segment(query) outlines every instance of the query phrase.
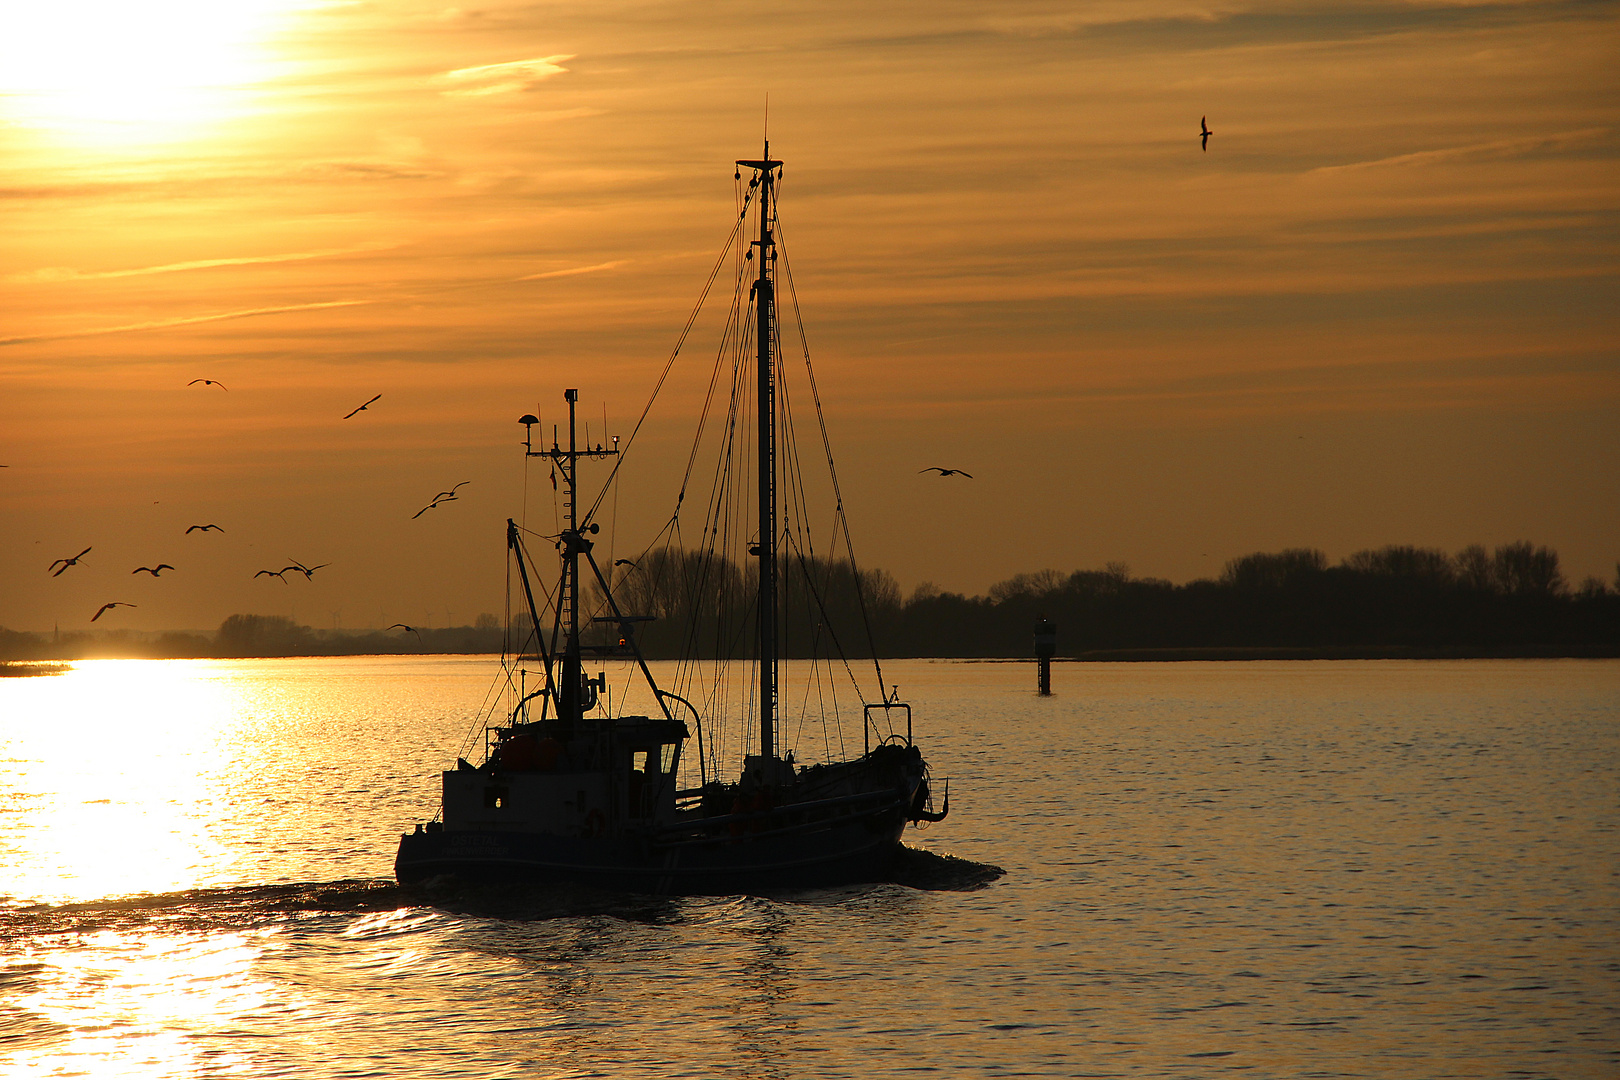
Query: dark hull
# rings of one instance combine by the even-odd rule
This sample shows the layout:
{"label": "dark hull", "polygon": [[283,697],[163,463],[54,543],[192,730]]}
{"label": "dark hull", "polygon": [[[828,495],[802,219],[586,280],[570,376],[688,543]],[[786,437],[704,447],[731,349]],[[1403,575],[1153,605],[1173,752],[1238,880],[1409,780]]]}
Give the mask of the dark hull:
{"label": "dark hull", "polygon": [[590,839],[527,832],[463,831],[426,832],[403,835],[396,861],[396,876],[402,884],[419,883],[441,875],[474,882],[571,883],[618,891],[687,895],[752,893],[880,880],[889,874],[908,817],[904,800],[829,822],[814,830],[731,834],[729,829],[709,837],[656,840],[648,836]]}

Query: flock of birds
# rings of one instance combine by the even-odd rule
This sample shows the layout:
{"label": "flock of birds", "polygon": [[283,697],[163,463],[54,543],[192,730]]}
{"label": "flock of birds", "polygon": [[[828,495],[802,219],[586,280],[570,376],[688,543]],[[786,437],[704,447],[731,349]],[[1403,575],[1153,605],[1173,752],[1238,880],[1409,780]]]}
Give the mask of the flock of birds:
{"label": "flock of birds", "polygon": [[[273,577],[287,584],[286,575],[291,572],[301,573],[307,581],[312,580],[314,573],[330,564],[307,565],[292,559],[289,564],[279,569],[260,569],[252,577]],[[471,481],[461,481],[450,489],[436,493],[428,503],[411,516],[412,521],[448,502],[457,501],[459,489]],[[51,576],[59,577],[69,569],[79,565],[81,560],[92,551],[92,547],[87,547],[78,554],[53,561],[48,569]],[[934,466],[922,469],[919,473],[935,473],[941,478],[957,476],[973,480],[972,474],[960,469]],[[132,574],[147,573],[157,579],[163,571],[176,569],[172,564],[159,563],[155,566],[143,566],[133,569]],[[1199,136],[1202,150],[1207,152],[1209,139],[1215,133],[1208,127],[1206,115],[1200,118]],[[215,387],[228,393],[229,388],[216,379],[198,378],[188,381],[187,386]],[[134,603],[114,602],[103,604],[90,619],[97,622],[107,611],[121,607],[138,607]],[[346,414],[341,419],[348,420],[366,410],[383,396],[379,393]],[[225,531],[218,524],[191,524],[184,532],[188,535],[195,532]],[[420,635],[416,628],[397,622],[389,627]],[[615,565],[635,565],[628,560],[617,560]]]}
{"label": "flock of birds", "polygon": [[[289,564],[279,569],[259,569],[252,578],[273,577],[288,585],[287,573],[301,573],[307,582],[312,580],[315,572],[332,564],[326,563],[310,566],[296,560],[289,560]],[[69,569],[78,565],[93,550],[93,546],[88,546],[75,555],[53,561],[47,569],[51,577],[59,577]],[[444,503],[457,500],[457,491],[471,481],[461,481],[448,490],[436,493],[430,503],[412,516],[412,520]],[[163,571],[176,569],[172,564],[161,562],[153,566],[140,566],[131,571],[132,574],[147,573],[156,578],[161,576]],[[110,610],[122,607],[139,607],[133,603],[114,601],[102,605],[91,618],[91,622],[97,621]],[[184,531],[185,535],[197,532],[224,532],[223,526],[213,523],[190,524]],[[187,386],[215,387],[228,392],[228,388],[216,379],[199,378],[188,381]],[[377,394],[341,418],[347,421],[382,398]],[[399,623],[389,629],[400,628],[416,634],[416,629]]]}
{"label": "flock of birds", "polygon": [[331,564],[318,564],[312,568],[294,560],[291,565],[284,567],[280,570],[261,569],[253,575],[255,579],[262,576],[268,576],[278,578],[284,585],[288,583],[285,575],[289,572],[299,572],[304,574],[306,580],[312,580],[314,572]]}
{"label": "flock of birds", "polygon": [[[330,565],[326,563],[310,566],[296,560],[289,560],[289,564],[279,569],[264,568],[255,572],[252,578],[270,577],[288,585],[287,574],[295,572],[303,575],[306,581],[312,580],[315,572]],[[448,490],[437,492],[428,503],[411,516],[412,521],[446,503],[458,500],[458,491],[472,481],[461,481]],[[59,577],[70,568],[79,565],[81,560],[93,550],[87,547],[78,554],[53,561],[48,569],[52,577]],[[973,475],[963,470],[936,466],[919,470],[919,474],[933,472],[942,477],[960,476],[971,480]],[[163,571],[176,569],[172,564],[159,563],[154,566],[143,566],[132,569],[131,574],[147,573],[157,579]],[[110,610],[122,607],[139,607],[133,603],[114,601],[102,605],[91,618],[91,622],[97,621]],[[184,531],[186,536],[196,532],[225,532],[217,523],[190,524]],[[228,393],[228,388],[218,380],[200,378],[189,381],[188,386],[216,387]],[[377,394],[342,417],[346,421],[357,415],[379,400],[382,395]],[[419,635],[417,628],[397,622],[387,629],[398,629]],[[617,560],[615,565],[635,565],[629,560]],[[1204,136],[1206,142],[1209,133],[1206,129]]]}

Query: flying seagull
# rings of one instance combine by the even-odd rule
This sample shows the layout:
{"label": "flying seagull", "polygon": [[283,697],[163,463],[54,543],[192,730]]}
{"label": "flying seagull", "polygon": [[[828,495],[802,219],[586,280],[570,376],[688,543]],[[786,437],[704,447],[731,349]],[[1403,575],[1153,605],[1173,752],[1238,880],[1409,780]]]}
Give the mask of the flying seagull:
{"label": "flying seagull", "polygon": [[1203,150],[1207,152],[1207,143],[1209,138],[1213,133],[1207,126],[1207,115],[1201,118],[1200,127],[1201,125],[1201,145]]}
{"label": "flying seagull", "polygon": [[436,498],[417,512],[412,515],[412,520],[419,518],[423,513],[436,507],[442,503],[459,500],[453,496],[448,498]]}
{"label": "flying seagull", "polygon": [[419,632],[416,628],[400,623],[396,623],[387,628],[390,630],[397,628],[410,632],[417,636],[420,645],[421,638]]}
{"label": "flying seagull", "polygon": [[201,383],[208,386],[218,386],[220,389],[228,391],[228,387],[226,387],[221,383],[215,380],[198,378],[190,381],[187,385],[189,386]]}
{"label": "flying seagull", "polygon": [[286,581],[284,575],[286,570],[278,571],[262,569],[254,575],[255,579],[261,576],[271,576],[281,579],[285,585]]}
{"label": "flying seagull", "polygon": [[619,559],[614,562],[614,566],[624,565],[639,569],[639,565],[633,561],[628,559]]}
{"label": "flying seagull", "polygon": [[91,619],[92,622],[97,621],[107,610],[122,606],[134,607],[139,605],[120,602],[112,602],[103,605]]}
{"label": "flying seagull", "polygon": [[331,564],[320,564],[310,567],[296,561],[293,561],[291,565],[283,568],[282,573],[294,570],[304,574],[307,580],[311,580],[314,572]]}
{"label": "flying seagull", "polygon": [[930,467],[918,471],[921,473],[932,471],[937,471],[941,477],[955,475],[959,475],[971,479],[972,475],[962,470],[956,469],[948,469],[940,467]]}
{"label": "flying seagull", "polygon": [[185,530],[186,535],[196,531],[224,531],[221,527],[215,524],[193,524]]}
{"label": "flying seagull", "polygon": [[132,574],[143,572],[147,572],[155,577],[159,577],[163,569],[174,569],[173,565],[160,563],[155,567],[150,567],[142,566],[132,571]]}
{"label": "flying seagull", "polygon": [[419,518],[422,514],[444,502],[453,501],[459,501],[456,492],[460,487],[470,483],[470,481],[464,481],[457,484],[450,490],[437,493],[429,504],[412,516],[412,520]]}
{"label": "flying seagull", "polygon": [[382,395],[378,394],[363,404],[344,416],[343,419],[348,419],[362,411],[366,410],[369,405],[380,399]]}
{"label": "flying seagull", "polygon": [[[77,555],[70,558],[55,560],[47,570],[54,570],[51,576],[59,576],[68,568],[72,566],[77,565],[80,559],[92,549],[89,546]],[[60,563],[60,569],[57,568]]]}

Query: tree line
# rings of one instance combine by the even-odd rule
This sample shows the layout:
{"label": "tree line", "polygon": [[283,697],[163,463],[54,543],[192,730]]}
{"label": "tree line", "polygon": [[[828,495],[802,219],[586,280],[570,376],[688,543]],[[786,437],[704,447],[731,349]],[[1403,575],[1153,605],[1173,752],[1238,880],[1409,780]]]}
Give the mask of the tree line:
{"label": "tree line", "polygon": [[1248,555],[1228,561],[1218,579],[1201,579],[1178,585],[1155,578],[1133,578],[1123,563],[1066,575],[1052,571],[1017,575],[990,588],[988,596],[971,598],[920,587],[898,613],[896,655],[924,656],[953,643],[964,656],[1030,656],[1034,623],[1044,618],[1057,625],[1059,656],[1204,650],[1314,650],[1326,655],[1620,655],[1620,563],[1613,586],[1592,577],[1571,589],[1552,549],[1518,541],[1493,550],[1472,544],[1453,555],[1437,549],[1395,545],[1356,552],[1332,566],[1322,551],[1308,547]]}
{"label": "tree line", "polygon": [[[924,583],[907,598],[885,571],[858,571],[846,561],[791,559],[783,564],[785,654],[903,657],[1030,657],[1034,626],[1044,619],[1058,625],[1059,656],[1211,650],[1314,650],[1324,654],[1444,655],[1620,655],[1620,563],[1613,585],[1592,578],[1570,588],[1553,549],[1520,541],[1493,549],[1473,544],[1454,554],[1437,549],[1398,545],[1359,551],[1332,565],[1320,549],[1302,548],[1248,555],[1228,561],[1219,577],[1177,585],[1161,579],[1133,577],[1124,563],[1068,573],[1051,570],[1016,575],[971,598]],[[650,658],[750,656],[755,652],[752,611],[758,572],[710,555],[670,548],[652,553],[614,589],[624,613],[655,616],[633,630]]]}
{"label": "tree line", "polygon": [[[1572,588],[1551,548],[1520,542],[1489,549],[1475,544],[1456,552],[1397,545],[1357,552],[1332,565],[1320,549],[1298,548],[1231,559],[1218,578],[1180,583],[1132,576],[1124,563],[1066,573],[1053,570],[1018,574],[971,598],[924,583],[906,597],[885,570],[858,570],[847,561],[791,557],[782,565],[783,652],[788,656],[1017,658],[1031,656],[1034,625],[1045,618],[1058,627],[1058,656],[1108,658],[1195,655],[1620,655],[1620,563],[1613,585],[1591,577]],[[599,590],[582,605],[589,644],[611,648],[631,634],[648,658],[751,658],[756,652],[757,566],[740,566],[721,556],[669,547],[646,554],[614,584],[619,610],[637,621],[617,623]],[[532,628],[523,616],[504,632],[495,616],[482,615],[473,627],[349,633],[315,630],[284,617],[243,614],[227,618],[215,634],[68,634],[52,637],[0,629],[0,659],[67,659],[94,655],[200,657],[493,652],[533,648]]]}

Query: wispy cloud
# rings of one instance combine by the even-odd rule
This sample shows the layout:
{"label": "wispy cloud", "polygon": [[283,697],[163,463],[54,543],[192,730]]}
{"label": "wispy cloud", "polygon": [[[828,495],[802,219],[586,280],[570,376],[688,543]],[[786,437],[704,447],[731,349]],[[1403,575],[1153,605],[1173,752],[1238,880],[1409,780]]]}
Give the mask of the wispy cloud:
{"label": "wispy cloud", "polygon": [[529,281],[593,273],[613,269],[627,264],[629,260],[617,260],[585,266],[525,275],[511,280],[517,281]]}
{"label": "wispy cloud", "polygon": [[1456,160],[1498,160],[1525,156],[1540,151],[1569,149],[1576,146],[1598,142],[1612,135],[1612,129],[1604,126],[1549,134],[1491,141],[1410,153],[1371,160],[1317,168],[1311,173],[1328,174],[1365,169],[1433,164]]}
{"label": "wispy cloud", "polygon": [[70,267],[48,267],[7,275],[3,280],[9,283],[47,283],[109,279],[155,275],[211,268],[272,264],[311,260],[390,249],[398,244],[372,243],[352,247],[280,254],[209,259],[113,270],[85,271]]}
{"label": "wispy cloud", "polygon": [[7,346],[91,337],[129,332],[154,330],[205,323],[323,309],[357,306],[378,303],[373,300],[357,299],[320,302],[239,310],[113,326],[16,337],[0,338],[0,346]]}
{"label": "wispy cloud", "polygon": [[[94,328],[0,338],[0,347],[102,336],[123,333],[159,330],[205,323],[345,307],[365,306],[418,300],[428,296],[479,287],[497,282],[521,282],[560,278],[607,271],[627,264],[631,260],[615,260],[607,262],[542,272],[510,278],[486,279],[412,292],[396,296],[362,299],[352,299],[235,310],[224,312]],[[121,271],[87,277],[122,276]],[[209,261],[230,264],[231,260]],[[176,268],[185,268],[187,264],[176,264]],[[152,268],[154,272],[167,268]]]}
{"label": "wispy cloud", "polygon": [[559,54],[554,56],[457,69],[446,73],[445,77],[459,85],[442,92],[448,96],[483,96],[523,92],[531,89],[546,80],[567,71],[561,64],[574,58],[574,54]]}

